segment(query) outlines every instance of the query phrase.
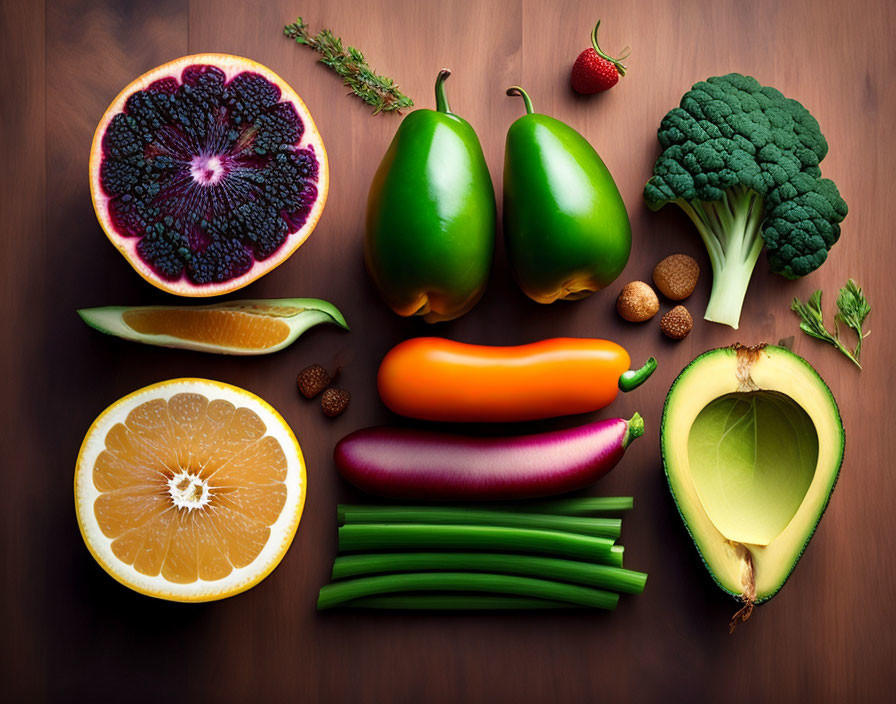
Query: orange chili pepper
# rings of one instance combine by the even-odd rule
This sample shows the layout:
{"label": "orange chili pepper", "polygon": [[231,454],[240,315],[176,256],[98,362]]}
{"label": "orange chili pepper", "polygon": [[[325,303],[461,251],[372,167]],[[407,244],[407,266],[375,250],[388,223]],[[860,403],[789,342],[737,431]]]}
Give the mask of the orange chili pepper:
{"label": "orange chili pepper", "polygon": [[383,402],[393,411],[401,415],[427,420],[457,422],[511,422],[590,412],[604,407],[614,400],[619,390],[628,391],[643,383],[656,368],[656,359],[650,358],[640,370],[628,371],[631,359],[625,349],[613,342],[599,339],[555,338],[519,346],[501,347],[473,345],[434,337],[422,337],[403,341],[390,350],[381,363],[378,374],[378,389]]}

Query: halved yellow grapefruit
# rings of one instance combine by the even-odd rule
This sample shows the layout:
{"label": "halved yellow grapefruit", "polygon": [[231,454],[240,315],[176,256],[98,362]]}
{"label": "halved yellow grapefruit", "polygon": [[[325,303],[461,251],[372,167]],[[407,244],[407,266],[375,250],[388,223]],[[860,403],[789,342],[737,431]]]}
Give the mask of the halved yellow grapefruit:
{"label": "halved yellow grapefruit", "polygon": [[90,186],[95,212],[106,235],[142,277],[160,289],[182,296],[211,296],[231,292],[250,283],[285,261],[313,231],[322,213],[328,193],[328,165],[324,145],[310,113],[298,94],[273,71],[247,58],[211,53],[186,56],[155,68],[129,84],[106,110],[95,132],[90,157]]}
{"label": "halved yellow grapefruit", "polygon": [[193,602],[226,598],[250,588],[266,577],[284,557],[299,524],[306,493],[306,471],[299,443],[284,419],[269,405],[251,392],[220,382],[191,377],[161,382],[139,390],[115,402],[96,419],[86,434],[77,461],[74,486],[77,518],[84,541],[97,562],[117,581],[145,595],[176,601]]}

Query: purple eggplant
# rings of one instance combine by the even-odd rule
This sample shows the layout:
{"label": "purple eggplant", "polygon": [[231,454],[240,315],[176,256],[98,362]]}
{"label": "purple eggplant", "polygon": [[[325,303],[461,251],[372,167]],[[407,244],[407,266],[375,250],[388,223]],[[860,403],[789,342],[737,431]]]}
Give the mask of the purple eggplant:
{"label": "purple eggplant", "polygon": [[643,419],[636,413],[629,421],[621,418],[598,421],[571,429],[522,436],[482,438],[390,427],[371,427],[353,432],[338,443],[334,451],[336,465],[344,478],[365,492],[393,498],[440,501],[455,500],[496,500],[541,497],[579,489],[599,479],[617,464],[631,441],[644,433]]}

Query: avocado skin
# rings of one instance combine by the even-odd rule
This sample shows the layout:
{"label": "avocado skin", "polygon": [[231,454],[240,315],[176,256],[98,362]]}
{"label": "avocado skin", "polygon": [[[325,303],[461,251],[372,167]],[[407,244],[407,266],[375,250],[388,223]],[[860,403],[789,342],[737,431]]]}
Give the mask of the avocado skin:
{"label": "avocado skin", "polygon": [[[517,281],[525,294],[537,302],[549,303],[560,298],[580,298],[606,286],[618,277],[627,263],[631,248],[631,227],[624,203],[610,172],[589,142],[573,128],[550,116],[531,112],[516,120],[508,130],[505,149],[503,218],[505,246]],[[580,282],[574,291],[567,288],[569,282]]]}
{"label": "avocado skin", "polygon": [[365,259],[368,270],[385,301],[397,314],[405,316],[420,314],[419,303],[425,296],[432,310],[426,321],[446,320],[458,317],[473,307],[484,291],[492,264],[496,223],[496,206],[493,185],[478,138],[469,123],[453,113],[419,108],[403,119],[375,175],[369,192],[366,222]]}
{"label": "avocado skin", "polygon": [[[741,594],[732,591],[724,586],[708,564],[698,539],[692,530],[673,490],[669,470],[667,446],[671,441],[666,432],[666,422],[669,405],[678,384],[692,372],[696,364],[706,357],[721,353],[736,355],[738,344],[727,347],[715,348],[707,351],[694,358],[680,373],[673,382],[664,402],[660,427],[660,444],[665,476],[677,511],[707,571],[720,589],[735,599],[740,600]],[[812,539],[819,524],[826,511],[839,479],[843,458],[845,454],[845,433],[839,409],[835,398],[826,383],[813,367],[804,359],[786,348],[772,345],[762,345],[764,350],[787,355],[807,367],[830,398],[841,430],[840,439],[840,460],[833,481],[822,506],[801,547],[794,557],[785,576],[775,591],[755,600],[755,604],[762,604],[773,598],[787,582]]]}

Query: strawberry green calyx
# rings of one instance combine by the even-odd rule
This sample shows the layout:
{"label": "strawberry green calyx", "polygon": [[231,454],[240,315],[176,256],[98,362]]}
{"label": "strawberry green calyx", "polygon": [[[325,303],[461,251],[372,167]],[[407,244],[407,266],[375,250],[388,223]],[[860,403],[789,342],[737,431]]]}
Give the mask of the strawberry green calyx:
{"label": "strawberry green calyx", "polygon": [[625,76],[627,68],[622,62],[630,56],[630,50],[628,47],[624,48],[620,57],[615,58],[608,55],[600,49],[598,42],[597,35],[601,20],[598,20],[591,35],[592,46],[595,52],[602,58],[613,64],[621,77]]}

